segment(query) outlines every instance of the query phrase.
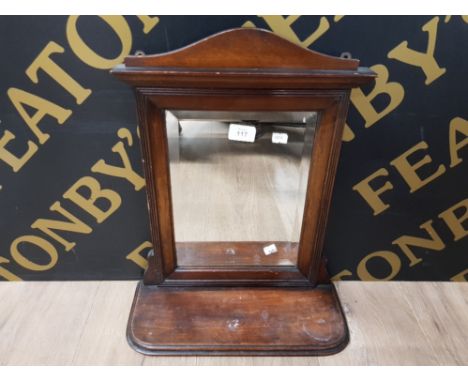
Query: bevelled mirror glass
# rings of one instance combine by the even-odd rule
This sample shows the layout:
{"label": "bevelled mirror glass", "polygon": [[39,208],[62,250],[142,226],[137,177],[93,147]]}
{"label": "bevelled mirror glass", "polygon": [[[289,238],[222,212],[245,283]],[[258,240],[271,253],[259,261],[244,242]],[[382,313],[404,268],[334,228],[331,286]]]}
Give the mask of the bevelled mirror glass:
{"label": "bevelled mirror glass", "polygon": [[284,111],[270,112],[166,110],[165,115],[169,154],[169,162],[172,197],[172,207],[177,263],[179,267],[296,266],[310,165],[311,151],[319,114],[313,111]]}

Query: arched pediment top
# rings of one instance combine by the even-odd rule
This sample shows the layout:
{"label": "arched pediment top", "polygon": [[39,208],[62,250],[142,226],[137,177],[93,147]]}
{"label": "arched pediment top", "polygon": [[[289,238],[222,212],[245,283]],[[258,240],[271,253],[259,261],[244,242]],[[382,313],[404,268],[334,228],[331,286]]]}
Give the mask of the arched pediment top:
{"label": "arched pediment top", "polygon": [[128,56],[125,60],[126,67],[156,67],[160,68],[164,67],[192,69],[200,69],[204,68],[211,69],[290,69],[313,70],[357,70],[360,60],[346,59],[325,55],[299,46],[267,30],[252,28],[238,28],[221,32],[201,40],[183,48],[166,53],[142,56]]}

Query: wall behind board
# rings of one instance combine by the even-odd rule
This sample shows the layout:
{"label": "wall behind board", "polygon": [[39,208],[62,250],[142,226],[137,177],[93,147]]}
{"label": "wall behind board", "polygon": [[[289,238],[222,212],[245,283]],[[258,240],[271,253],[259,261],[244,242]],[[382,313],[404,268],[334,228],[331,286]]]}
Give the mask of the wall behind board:
{"label": "wall behind board", "polygon": [[[466,46],[468,35],[468,18],[457,16],[325,16],[115,16],[109,17],[9,16],[0,19],[0,280],[45,280],[136,279],[141,277],[150,243],[144,184],[139,179],[142,173],[133,94],[128,87],[111,76],[108,70],[139,49],[148,54],[176,49],[219,31],[239,26],[267,28],[298,44],[333,56],[348,52],[378,73],[376,83],[353,91],[326,238],[325,249],[330,273],[337,279],[386,280],[466,280],[468,276],[468,53]],[[122,157],[129,160],[134,172],[133,182],[107,165],[122,166]],[[106,190],[95,206],[88,200],[91,186],[97,195],[100,189]]]}

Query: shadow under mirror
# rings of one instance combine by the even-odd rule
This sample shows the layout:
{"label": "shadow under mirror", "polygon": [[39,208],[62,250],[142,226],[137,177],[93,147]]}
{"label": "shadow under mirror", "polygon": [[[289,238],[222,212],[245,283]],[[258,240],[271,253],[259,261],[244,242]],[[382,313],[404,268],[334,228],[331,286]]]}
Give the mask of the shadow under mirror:
{"label": "shadow under mirror", "polygon": [[319,113],[308,111],[279,112],[211,111],[195,111],[167,110],[166,123],[169,151],[172,203],[176,248],[177,266],[186,267],[295,266],[297,261],[312,146]]}

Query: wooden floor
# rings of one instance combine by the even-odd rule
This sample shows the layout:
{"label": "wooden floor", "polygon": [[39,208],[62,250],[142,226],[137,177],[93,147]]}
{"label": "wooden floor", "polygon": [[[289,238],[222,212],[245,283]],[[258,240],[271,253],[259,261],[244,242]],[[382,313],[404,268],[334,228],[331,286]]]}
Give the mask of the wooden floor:
{"label": "wooden floor", "polygon": [[323,357],[145,357],[133,351],[126,342],[125,329],[136,282],[126,281],[122,282],[40,282],[0,283],[0,365],[468,365],[468,283],[402,282],[341,282],[336,284],[346,313],[351,335],[351,342],[344,351],[336,355]]}

